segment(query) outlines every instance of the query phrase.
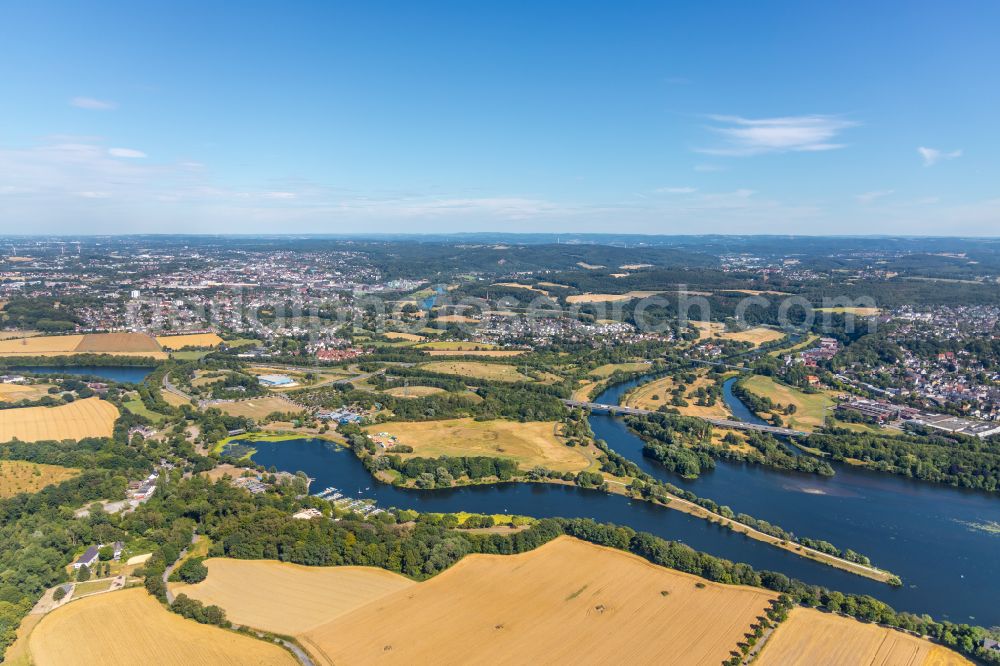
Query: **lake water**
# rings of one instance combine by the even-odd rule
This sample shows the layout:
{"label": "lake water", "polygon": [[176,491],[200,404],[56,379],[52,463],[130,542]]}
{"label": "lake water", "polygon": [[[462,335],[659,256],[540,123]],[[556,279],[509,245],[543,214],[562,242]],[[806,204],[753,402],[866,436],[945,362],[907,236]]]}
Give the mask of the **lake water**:
{"label": "lake water", "polygon": [[67,374],[96,376],[118,382],[129,383],[139,383],[152,372],[154,368],[133,366],[74,366],[62,367],[40,366],[24,366],[10,369],[16,371],[43,374]]}
{"label": "lake water", "polygon": [[[933,614],[936,618],[989,625],[1000,624],[1000,536],[972,528],[970,524],[1000,523],[1000,502],[997,497],[860,470],[834,463],[837,475],[830,477],[773,470],[757,466],[719,461],[715,470],[693,481],[684,481],[642,455],[642,443],[618,418],[596,413],[589,419],[596,436],[654,476],[805,536],[822,539],[863,553],[903,578],[903,588],[895,588],[818,564],[676,511],[613,495],[568,486],[516,483],[425,491],[398,488],[375,481],[351,452],[317,439],[255,443],[255,462],[290,472],[301,470],[313,478],[312,492],[334,485],[347,495],[374,499],[383,507],[394,506],[428,512],[512,513],[542,517],[583,517],[620,524],[685,543],[701,551],[838,590],[876,596],[900,610]],[[594,401],[615,405],[636,380],[605,391]]]}
{"label": "lake water", "polygon": [[[1000,536],[971,526],[1000,523],[1000,496],[908,479],[832,462],[836,475],[828,477],[719,460],[715,469],[694,480],[686,480],[665,470],[656,462],[642,456],[642,443],[620,420],[597,413],[590,418],[596,436],[607,441],[614,450],[636,462],[648,473],[734,509],[772,522],[799,535],[827,540],[842,548],[851,548],[871,557],[874,563],[901,576],[905,587],[894,590],[886,588],[875,595],[902,610],[930,613],[941,619],[990,625],[1000,623]],[[733,413],[743,420],[761,422],[732,393],[730,380],[724,387],[724,398]],[[594,402],[617,405],[624,393],[639,382],[628,382],[605,391]]]}

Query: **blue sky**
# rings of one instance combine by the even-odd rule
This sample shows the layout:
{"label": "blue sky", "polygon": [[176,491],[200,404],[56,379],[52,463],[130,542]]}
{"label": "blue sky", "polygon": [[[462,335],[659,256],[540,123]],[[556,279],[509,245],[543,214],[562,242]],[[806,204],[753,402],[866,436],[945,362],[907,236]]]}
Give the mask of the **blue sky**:
{"label": "blue sky", "polygon": [[630,3],[498,2],[96,3],[11,0],[0,5],[0,232],[184,232],[603,231],[648,233],[955,234],[997,235],[1000,225],[1000,39],[1000,4],[993,2],[750,2]]}

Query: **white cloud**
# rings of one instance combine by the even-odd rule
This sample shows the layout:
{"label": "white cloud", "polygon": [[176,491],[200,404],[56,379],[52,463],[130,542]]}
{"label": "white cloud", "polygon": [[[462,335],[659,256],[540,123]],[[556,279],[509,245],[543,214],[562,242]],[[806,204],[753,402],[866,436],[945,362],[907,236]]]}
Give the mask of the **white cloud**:
{"label": "white cloud", "polygon": [[877,200],[888,196],[894,193],[894,190],[880,190],[876,191],[871,191],[856,195],[856,199],[863,204],[869,204]]}
{"label": "white cloud", "polygon": [[697,188],[684,186],[686,187],[662,187],[655,190],[656,193],[667,194],[691,194],[697,192]]}
{"label": "white cloud", "polygon": [[858,123],[834,116],[818,115],[752,119],[735,116],[712,115],[711,120],[723,124],[708,128],[726,140],[726,146],[698,149],[702,153],[732,156],[746,156],[776,152],[817,152],[842,148],[845,144],[834,142],[841,131],[858,125]]}
{"label": "white cloud", "polygon": [[962,149],[947,152],[936,149],[920,146],[916,149],[922,158],[925,167],[930,167],[943,160],[951,160],[962,156]]}
{"label": "white cloud", "polygon": [[102,191],[82,191],[77,193],[77,195],[84,198],[97,199],[104,199],[111,198],[111,193]]}
{"label": "white cloud", "polygon": [[108,154],[115,157],[126,158],[144,158],[148,156],[144,152],[127,148],[109,148]]}
{"label": "white cloud", "polygon": [[91,110],[112,110],[118,108],[115,102],[101,100],[90,97],[79,96],[70,99],[70,105],[79,108]]}
{"label": "white cloud", "polygon": [[263,194],[264,198],[273,199],[292,199],[296,198],[297,194],[293,192],[281,191],[273,191],[269,192],[266,192]]}

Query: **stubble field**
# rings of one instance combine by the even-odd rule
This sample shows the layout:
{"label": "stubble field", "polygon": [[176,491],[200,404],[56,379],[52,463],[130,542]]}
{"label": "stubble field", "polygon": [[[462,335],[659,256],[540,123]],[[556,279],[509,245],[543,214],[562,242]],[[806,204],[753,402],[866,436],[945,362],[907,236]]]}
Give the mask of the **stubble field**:
{"label": "stubble field", "polygon": [[563,536],[533,551],[517,555],[471,555],[433,579],[382,598],[299,636],[321,664],[489,663],[494,664],[545,663],[621,663],[720,664],[776,595],[765,590],[717,584],[651,564],[636,556]]}
{"label": "stubble field", "polygon": [[970,662],[957,653],[923,639],[873,624],[863,623],[853,619],[806,608],[794,608],[767,642],[756,662],[760,666],[811,666],[815,664],[830,666],[971,666]]}
{"label": "stubble field", "polygon": [[227,610],[227,617],[237,623],[287,635],[303,633],[394,592],[416,585],[414,581],[386,570],[370,567],[310,567],[268,560],[243,560],[213,558],[205,561],[210,575],[203,581],[194,585],[171,585],[176,593],[184,593],[207,604],[216,604]]}
{"label": "stubble field", "polygon": [[37,666],[92,666],[155,664],[164,666],[255,665],[293,666],[298,663],[288,652],[273,644],[185,619],[168,611],[142,589],[133,589],[103,594],[72,602],[45,616],[32,631],[28,643],[32,662]]}
{"label": "stubble field", "polygon": [[34,493],[49,485],[56,484],[76,476],[80,473],[79,469],[15,460],[0,460],[0,498],[7,498],[23,492]]}
{"label": "stubble field", "polygon": [[422,364],[418,367],[422,369],[437,373],[456,375],[468,378],[515,382],[522,381],[531,381],[531,378],[519,372],[515,366],[498,363],[485,363],[473,361],[434,361]]}
{"label": "stubble field", "polygon": [[29,407],[0,410],[0,442],[6,442],[16,438],[22,441],[31,442],[46,440],[77,440],[87,437],[111,437],[114,422],[119,416],[117,408],[111,403],[96,397],[77,400],[69,404],[52,407]]}
{"label": "stubble field", "polygon": [[202,333],[200,334],[189,334],[158,336],[155,341],[165,349],[172,350],[177,350],[186,347],[215,347],[221,344],[224,340],[215,333]]}
{"label": "stubble field", "polygon": [[553,422],[520,422],[504,420],[477,421],[471,418],[435,421],[407,422],[388,422],[365,427],[368,434],[386,432],[397,437],[399,443],[413,447],[414,451],[401,457],[481,456],[514,458],[524,470],[539,465],[558,471],[583,471],[591,465],[597,451],[592,447],[568,447],[561,436],[556,434],[560,424]]}

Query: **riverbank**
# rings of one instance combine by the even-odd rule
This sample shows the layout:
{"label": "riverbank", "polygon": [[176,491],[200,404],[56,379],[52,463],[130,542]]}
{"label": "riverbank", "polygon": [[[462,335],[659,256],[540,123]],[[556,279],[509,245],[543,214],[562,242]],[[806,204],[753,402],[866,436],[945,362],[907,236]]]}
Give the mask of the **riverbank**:
{"label": "riverbank", "polygon": [[[604,472],[599,472],[605,484],[607,493],[677,511],[729,530],[797,556],[856,575],[890,585],[899,585],[899,578],[890,572],[856,563],[763,532],[732,518],[728,518],[671,493],[664,492],[666,503],[643,497],[631,488],[633,478],[628,476],[617,476]],[[532,478],[520,476],[507,480],[502,480],[491,477],[487,479],[456,478],[450,486],[431,489],[419,489],[412,479],[400,484],[400,475],[391,469],[367,473],[377,482],[401,489],[418,492],[429,492],[502,485],[523,484],[535,484],[580,487],[574,480],[559,478]],[[263,436],[253,441],[281,442],[304,439],[300,436],[286,436]],[[252,459],[256,452],[255,448],[243,457]],[[239,441],[240,435],[226,440]],[[315,475],[308,470],[303,470],[310,476]],[[344,452],[357,459],[352,452]]]}

